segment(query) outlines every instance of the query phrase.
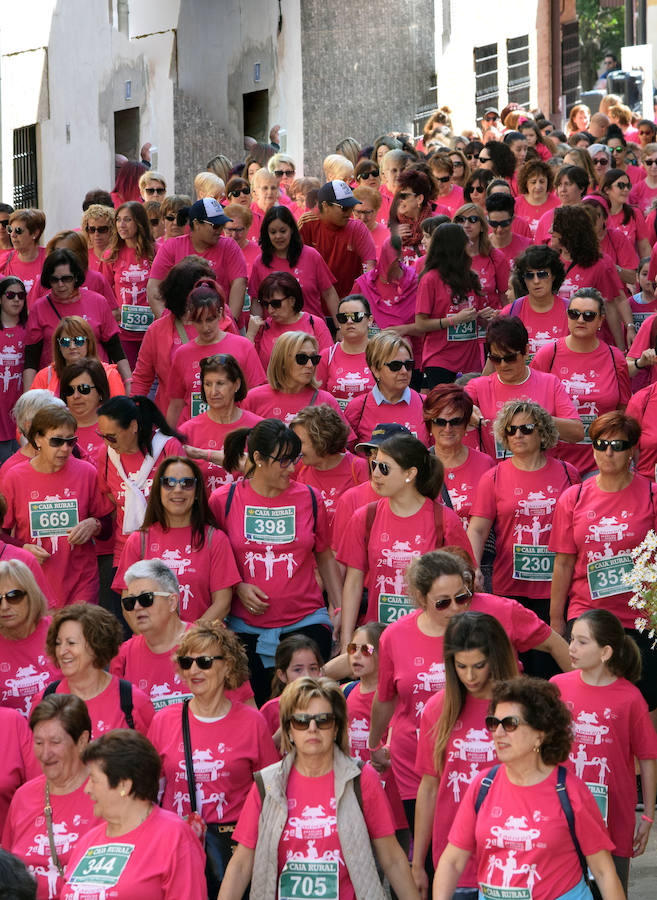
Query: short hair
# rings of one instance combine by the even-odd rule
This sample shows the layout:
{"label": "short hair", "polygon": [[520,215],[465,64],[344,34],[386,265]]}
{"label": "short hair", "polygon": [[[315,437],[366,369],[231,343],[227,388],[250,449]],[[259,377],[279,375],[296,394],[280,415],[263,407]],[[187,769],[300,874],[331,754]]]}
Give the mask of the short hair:
{"label": "short hair", "polygon": [[50,255],[54,250],[58,249],[57,245],[63,242],[67,242],[69,246],[60,249],[69,249],[76,257],[83,271],[86,273],[88,269],[89,261],[87,244],[81,232],[69,230],[62,230],[53,236],[48,242],[46,246],[46,256]]}
{"label": "short hair", "polygon": [[248,388],[245,374],[237,361],[231,354],[214,354],[200,360],[200,392],[202,401],[207,404],[207,399],[203,383],[206,375],[212,373],[224,373],[228,379],[234,384],[239,381],[240,385],[235,394],[235,402],[239,403],[246,398]]}
{"label": "short hair", "polygon": [[409,358],[413,358],[413,351],[410,342],[405,338],[390,332],[381,331],[370,339],[366,348],[366,362],[375,378],[373,368],[380,369],[387,362],[391,360],[396,356],[400,349],[404,349],[409,353]]}
{"label": "short hair", "polygon": [[229,218],[233,220],[237,218],[241,220],[241,224],[248,230],[251,226],[253,219],[253,215],[249,207],[243,206],[237,203],[232,203],[224,207],[224,212]]}
{"label": "short hair", "polygon": [[109,192],[103,189],[98,188],[88,191],[85,195],[82,205],[83,212],[85,212],[93,205],[99,205],[109,207],[113,207],[111,195]]}
{"label": "short hair", "polygon": [[344,156],[334,153],[325,157],[322,165],[324,174],[327,181],[338,180],[349,181],[353,176],[354,170],[354,166],[352,162]]}
{"label": "short hair", "polygon": [[583,167],[576,165],[564,165],[559,168],[554,179],[555,188],[559,186],[565,177],[577,186],[583,196],[588,189],[590,181],[590,177],[587,171]]}
{"label": "short hair", "polygon": [[[435,191],[430,178],[427,174],[411,166],[399,174],[396,193],[398,194],[400,190],[407,189],[412,190],[415,194],[423,196],[425,205],[429,202]],[[448,161],[451,166],[451,161]]]}
{"label": "short hair", "polygon": [[192,201],[190,196],[181,194],[175,194],[171,195],[167,195],[161,202],[160,213],[162,217],[171,214],[176,214],[183,208],[191,206]]}
{"label": "short hair", "polygon": [[109,786],[114,790],[122,780],[131,780],[130,796],[157,803],[161,765],[159,753],[148,739],[135,729],[115,729],[104,734],[86,746],[81,756],[82,762],[86,765],[97,763],[107,778]]}
{"label": "short hair", "polygon": [[539,678],[524,676],[518,676],[506,681],[494,682],[490,707],[493,714],[500,703],[515,703],[521,707],[523,720],[533,729],[545,734],[539,750],[544,765],[556,765],[567,760],[572,744],[572,721],[570,712],[561,698],[557,685]]}
{"label": "short hair", "polygon": [[526,353],[529,340],[528,331],[519,316],[501,316],[492,321],[486,330],[485,349],[487,354],[494,343],[501,349],[506,349],[520,353]]}
{"label": "short hair", "polygon": [[327,404],[321,404],[316,406],[309,406],[299,411],[290,423],[292,429],[297,425],[304,427],[315,452],[321,457],[337,454],[345,451],[349,430],[348,424],[338,412]]}
{"label": "short hair", "polygon": [[[651,142],[644,146],[641,150],[641,159],[644,160],[649,156],[653,154],[657,153],[657,143]],[[656,126],[653,122],[653,130]]]}
{"label": "short hair", "polygon": [[452,384],[440,384],[433,387],[426,397],[423,409],[423,419],[430,434],[432,420],[440,415],[444,409],[451,406],[455,408],[464,419],[467,426],[473,411],[474,403],[471,397],[460,385]]}
{"label": "short hair", "polygon": [[342,752],[348,755],[349,751],[348,732],[348,719],[346,702],[343,692],[337,683],[331,679],[325,677],[315,678],[304,676],[287,685],[281,695],[279,708],[281,736],[281,751],[288,754],[293,748],[290,732],[292,717],[297,710],[305,710],[313,700],[318,699],[327,701],[335,718],[335,725],[336,731],[335,742]]}
{"label": "short hair", "polygon": [[[300,352],[303,345],[310,342],[313,346],[314,351],[318,353],[318,343],[316,338],[312,335],[302,331],[290,331],[282,334],[277,338],[273,348],[267,369],[267,376],[270,387],[274,390],[285,391],[288,384],[288,373],[296,354]],[[314,375],[308,386],[319,389],[319,383]]]}
{"label": "short hair", "polygon": [[207,197],[219,200],[223,196],[225,189],[225,182],[215,174],[207,171],[202,171],[195,176],[193,184],[194,189],[199,199]]}
{"label": "short hair", "polygon": [[487,213],[496,212],[505,212],[512,216],[515,215],[515,201],[512,195],[498,192],[486,196],[485,205]]}
{"label": "short hair", "polygon": [[246,652],[238,637],[224,626],[222,621],[218,620],[211,622],[198,622],[185,632],[176,653],[177,657],[188,656],[192,652],[223,656],[226,664],[226,673],[224,681],[226,689],[234,689],[241,686],[249,677],[248,665]]}
{"label": "short hair", "polygon": [[259,302],[270,299],[277,290],[283,292],[294,300],[293,311],[296,313],[302,312],[304,305],[304,300],[301,286],[298,281],[291,273],[282,271],[273,272],[266,276],[260,283],[257,294],[257,298]]}
{"label": "short hair", "polygon": [[64,622],[71,621],[79,622],[83,635],[92,655],[94,668],[105,669],[118,653],[123,636],[122,628],[116,616],[100,606],[86,603],[77,603],[55,610],[46,637],[45,649],[49,657],[56,663],[56,643],[59,631]]}
{"label": "short hair", "polygon": [[214,278],[214,273],[209,263],[205,258],[190,254],[172,267],[159,285],[160,293],[164,300],[165,306],[175,317],[180,319],[187,313],[187,297],[197,282],[203,278]]}
{"label": "short hair", "polygon": [[49,254],[45,259],[41,275],[41,283],[43,287],[51,288],[51,277],[58,266],[68,265],[74,278],[74,283],[76,288],[81,287],[85,279],[85,274],[76,256],[71,250],[65,249],[58,249]]}
{"label": "short hair", "polygon": [[150,225],[150,216],[157,216],[158,220],[161,218],[161,205],[160,201],[156,200],[150,200],[144,202],[143,206],[146,213],[149,218]]}
{"label": "short hair", "polygon": [[591,441],[595,441],[612,432],[621,432],[625,434],[632,448],[638,444],[641,434],[641,426],[637,420],[621,411],[615,410],[603,414],[597,417],[589,427],[589,436]]}
{"label": "short hair", "polygon": [[93,219],[105,219],[109,227],[109,245],[111,246],[115,238],[116,233],[115,224],[115,211],[113,206],[106,205],[98,203],[93,203],[84,211],[81,222],[81,229],[86,236],[90,220]]}
{"label": "short hair", "polygon": [[529,400],[510,400],[505,403],[498,413],[493,424],[493,428],[496,439],[506,450],[510,449],[506,429],[516,414],[524,413],[531,417],[537,427],[541,440],[541,450],[546,450],[555,447],[559,438],[559,432],[553,421],[552,416],[539,404]]}
{"label": "short hair", "polygon": [[442,576],[456,576],[461,577],[465,585],[470,589],[472,588],[472,580],[469,568],[461,557],[445,550],[433,550],[413,559],[407,569],[406,578],[408,585],[411,590],[418,605],[423,608],[426,604],[426,599],[435,581]]}
{"label": "short hair", "polygon": [[31,569],[22,561],[15,559],[0,560],[0,580],[11,581],[17,588],[25,591],[28,608],[27,622],[30,629],[34,629],[38,623],[46,614],[48,606],[47,600],[36,581]]}
{"label": "short hair", "polygon": [[546,269],[550,271],[553,277],[553,293],[557,293],[565,278],[565,270],[558,252],[546,245],[531,245],[515,259],[514,268],[523,282],[529,269],[535,270]]}
{"label": "short hair", "polygon": [[546,189],[549,194],[552,190],[554,182],[554,175],[552,167],[544,161],[539,159],[525,161],[518,174],[518,190],[520,194],[526,194],[528,190],[528,181],[532,178],[538,176],[542,176],[546,178],[547,182]]}
{"label": "short hair", "polygon": [[179,596],[180,586],[176,573],[160,559],[156,558],[138,560],[129,567],[122,576],[127,587],[134,581],[144,579],[152,580],[165,591],[173,595]]}
{"label": "short hair", "polygon": [[278,165],[285,163],[292,167],[296,172],[296,165],[292,157],[287,154],[279,152],[274,154],[267,162],[267,169],[273,174]]}
{"label": "short hair", "polygon": [[45,229],[46,223],[46,218],[45,214],[42,210],[33,208],[26,208],[22,209],[17,209],[9,215],[9,225],[13,227],[14,223],[18,221],[24,222],[27,229],[32,236],[36,236],[37,243],[39,241]]}
{"label": "short hair", "polygon": [[166,179],[162,174],[154,170],[148,169],[139,177],[138,185],[141,192],[148,186],[149,182],[154,181],[161,183],[166,190]]}
{"label": "short hair", "polygon": [[349,302],[360,302],[367,317],[371,317],[371,308],[368,300],[363,294],[357,293],[352,293],[342,298],[338,303],[337,312],[339,312],[342,305]]}
{"label": "short hair", "polygon": [[37,882],[23,861],[5,849],[0,848],[0,900],[37,900]]}
{"label": "short hair", "polygon": [[44,697],[32,711],[29,718],[29,727],[33,732],[38,724],[56,719],[66,732],[76,744],[86,731],[91,739],[92,731],[92,724],[86,703],[76,695],[52,693]]}
{"label": "short hair", "polygon": [[573,293],[568,304],[568,309],[572,305],[572,301],[577,298],[590,299],[594,300],[598,305],[600,316],[605,316],[605,301],[600,291],[595,288],[589,287],[585,287],[579,289]]}
{"label": "short hair", "polygon": [[52,350],[53,366],[59,379],[67,365],[59,344],[59,338],[63,336],[73,337],[78,336],[84,336],[87,340],[87,354],[86,359],[98,359],[98,349],[95,335],[87,320],[80,316],[64,316],[58,323],[52,334]]}
{"label": "short hair", "polygon": [[369,202],[376,213],[379,210],[383,201],[382,196],[378,190],[365,186],[359,186],[352,191],[355,198],[362,202]]}
{"label": "short hair", "polygon": [[253,176],[251,183],[252,189],[256,189],[262,181],[272,182],[271,181],[277,182],[277,179],[268,169],[263,167],[257,170]]}
{"label": "short hair", "polygon": [[11,413],[21,434],[26,437],[29,429],[29,425],[34,417],[40,410],[52,405],[58,408],[65,408],[65,403],[59,398],[54,397],[52,393],[45,389],[32,389],[22,394],[15,403]]}
{"label": "short hair", "polygon": [[60,398],[66,402],[66,392],[72,381],[86,373],[90,376],[93,386],[99,394],[99,402],[103,402],[109,398],[110,392],[109,384],[105,370],[101,362],[91,357],[71,364],[65,367],[62,374],[60,384]]}
{"label": "short hair", "polygon": [[37,412],[34,416],[29,430],[27,436],[29,443],[37,450],[36,439],[37,435],[44,436],[48,430],[69,426],[74,433],[77,429],[77,421],[67,407],[57,407],[50,405]]}
{"label": "short hair", "polygon": [[378,176],[380,172],[378,163],[371,159],[365,158],[361,158],[355,166],[354,176],[357,181],[363,174],[368,174],[375,172]]}

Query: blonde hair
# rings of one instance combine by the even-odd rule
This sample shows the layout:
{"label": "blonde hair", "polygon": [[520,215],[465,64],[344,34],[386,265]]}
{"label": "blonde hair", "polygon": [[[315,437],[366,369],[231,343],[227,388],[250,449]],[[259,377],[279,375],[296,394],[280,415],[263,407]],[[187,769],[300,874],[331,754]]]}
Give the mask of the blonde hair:
{"label": "blonde hair", "polygon": [[140,176],[138,186],[141,193],[148,185],[152,181],[156,181],[162,184],[166,191],[166,181],[163,175],[158,172],[151,170],[147,170]]}
{"label": "blonde hair", "polygon": [[493,424],[493,428],[496,439],[505,449],[509,449],[508,437],[506,433],[506,428],[517,414],[524,413],[533,419],[541,438],[541,450],[550,449],[557,445],[559,434],[552,417],[544,408],[537,403],[527,400],[511,400],[506,402],[497,415]]}
{"label": "blonde hair", "polygon": [[186,656],[193,652],[203,653],[205,652],[223,656],[226,664],[226,672],[223,685],[228,689],[234,689],[241,686],[249,677],[248,665],[246,653],[241,643],[234,633],[225,628],[221,619],[210,622],[201,622],[197,623],[184,633],[179,646],[176,651],[176,656]]}
{"label": "blonde hair", "polygon": [[354,167],[353,163],[345,157],[339,154],[330,154],[323,160],[323,169],[325,177],[327,181],[338,180],[349,181],[353,177]]}
{"label": "blonde hair", "polygon": [[[26,591],[28,607],[28,621],[32,631],[47,611],[47,601],[28,566],[21,561],[14,559],[0,561],[0,579],[6,579],[13,582],[16,587]],[[0,633],[3,631],[0,626]]]}
{"label": "blonde hair", "polygon": [[382,331],[371,338],[366,347],[366,362],[372,373],[375,367],[378,371],[387,362],[391,360],[396,356],[400,349],[406,349],[409,354],[409,358],[413,358],[413,353],[411,345],[405,338],[390,332]]}
{"label": "blonde hair", "polygon": [[358,200],[370,203],[376,213],[380,209],[382,202],[382,196],[378,190],[365,186],[354,188],[353,194]]}
{"label": "blonde hair", "polygon": [[263,167],[257,170],[254,174],[251,180],[251,184],[252,190],[255,190],[263,180],[277,182],[276,176],[266,168]]}
{"label": "blonde hair", "polygon": [[[318,342],[314,336],[302,331],[290,331],[279,336],[274,345],[267,370],[268,382],[272,389],[285,392],[289,385],[289,368],[296,354],[301,352],[301,347],[309,341],[313,346],[316,353],[318,349]],[[314,374],[309,386],[315,389],[321,387]]]}
{"label": "blonde hair", "polygon": [[480,207],[473,203],[466,203],[454,212],[454,219],[458,216],[462,216],[477,215],[480,221],[481,227],[479,238],[479,253],[483,256],[489,256],[491,249],[488,226],[485,216]]}
{"label": "blonde hair", "polygon": [[296,166],[292,157],[284,153],[276,153],[268,160],[267,167],[269,171],[272,175],[279,164],[283,163],[288,164],[296,170]]}
{"label": "blonde hair", "polygon": [[225,182],[212,172],[204,171],[197,174],[194,180],[194,190],[196,194],[197,200],[208,197],[219,200],[223,196],[225,189]]}
{"label": "blonde hair", "polygon": [[89,243],[87,235],[87,227],[91,219],[101,219],[105,220],[109,226],[109,242],[108,246],[112,246],[116,236],[115,221],[115,209],[99,204],[91,204],[83,214],[81,222],[81,229],[84,234],[85,240]]}

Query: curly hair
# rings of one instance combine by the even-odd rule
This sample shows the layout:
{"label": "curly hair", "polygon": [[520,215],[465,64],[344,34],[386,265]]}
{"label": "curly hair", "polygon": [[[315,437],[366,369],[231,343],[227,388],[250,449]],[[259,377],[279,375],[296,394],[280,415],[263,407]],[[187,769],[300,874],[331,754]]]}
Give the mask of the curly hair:
{"label": "curly hair", "polygon": [[565,270],[558,253],[547,245],[531,245],[522,253],[516,257],[513,267],[523,281],[529,269],[537,270],[546,269],[550,271],[553,276],[552,292],[556,294],[563,283],[565,276]]}
{"label": "curly hair", "polygon": [[539,176],[545,177],[547,181],[546,190],[548,194],[552,191],[554,183],[554,177],[553,168],[544,161],[540,159],[538,160],[528,160],[521,168],[517,176],[519,194],[528,194],[528,182],[531,178]]}
{"label": "curly hair", "polygon": [[294,430],[296,425],[304,427],[315,452],[321,457],[331,456],[345,451],[349,431],[349,427],[343,417],[327,404],[322,404],[315,406],[309,406],[299,411],[290,424],[290,428]]}
{"label": "curly hair", "polygon": [[227,666],[224,681],[224,687],[231,690],[241,686],[249,677],[249,673],[246,652],[242,644],[235,634],[227,629],[221,620],[216,620],[212,622],[199,622],[195,624],[184,634],[176,651],[176,658],[189,655],[193,652],[201,654],[222,655]]}
{"label": "curly hair", "polygon": [[45,647],[48,656],[56,663],[56,643],[59,631],[63,623],[70,621],[79,622],[86,642],[93,658],[93,666],[98,669],[105,669],[118,653],[123,636],[122,630],[117,618],[113,614],[101,607],[90,604],[82,603],[68,606],[55,611],[47,633]]}
{"label": "curly hair", "polygon": [[539,432],[541,439],[541,450],[552,449],[557,444],[559,436],[558,430],[554,424],[552,417],[544,408],[537,403],[527,400],[510,400],[505,403],[494,420],[493,427],[496,440],[508,450],[508,437],[506,433],[506,427],[510,424],[515,414],[524,413],[531,417]]}
{"label": "curly hair", "polygon": [[566,761],[571,750],[573,737],[571,714],[561,698],[556,685],[539,678],[524,676],[518,676],[511,679],[494,683],[490,708],[493,715],[497,706],[502,703],[515,703],[522,707],[524,720],[531,728],[544,734],[539,750],[542,761],[547,765],[556,765]]}
{"label": "curly hair", "polygon": [[590,217],[586,210],[583,206],[564,206],[555,208],[553,222],[553,231],[557,233],[560,241],[574,263],[586,268],[594,265],[601,257],[598,240]]}
{"label": "curly hair", "polygon": [[516,159],[512,151],[508,145],[500,141],[488,141],[485,146],[492,161],[494,175],[504,178],[510,178],[514,175],[516,166]]}

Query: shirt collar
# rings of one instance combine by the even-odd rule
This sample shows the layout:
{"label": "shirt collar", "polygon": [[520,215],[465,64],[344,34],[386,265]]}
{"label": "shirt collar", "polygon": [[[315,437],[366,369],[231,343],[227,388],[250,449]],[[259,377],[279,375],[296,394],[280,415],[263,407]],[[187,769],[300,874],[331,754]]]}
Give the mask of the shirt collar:
{"label": "shirt collar", "polygon": [[[372,388],[372,395],[377,405],[380,406],[383,404],[392,405],[398,405],[396,404],[392,404],[384,398],[377,384]],[[410,404],[411,396],[411,391],[409,386],[404,391],[404,392],[401,398],[397,403],[405,403]]]}

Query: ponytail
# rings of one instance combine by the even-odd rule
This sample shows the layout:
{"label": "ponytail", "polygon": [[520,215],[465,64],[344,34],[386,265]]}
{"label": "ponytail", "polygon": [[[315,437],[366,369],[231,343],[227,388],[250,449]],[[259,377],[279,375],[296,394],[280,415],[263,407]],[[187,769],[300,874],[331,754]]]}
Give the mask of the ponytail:
{"label": "ponytail", "polygon": [[586,612],[579,616],[577,621],[585,622],[589,627],[592,637],[600,647],[609,646],[612,650],[612,655],[606,663],[607,668],[618,677],[622,677],[634,683],[640,679],[642,665],[640,651],[634,640],[625,633],[622,623],[615,615],[605,609],[594,609]]}
{"label": "ponytail", "polygon": [[144,455],[152,453],[152,444],[153,432],[157,429],[164,435],[177,438],[182,444],[186,439],[177,431],[170,427],[166,419],[158,407],[149,398],[139,395],[132,397],[122,395],[111,397],[98,407],[98,414],[113,419],[124,429],[128,428],[132,421],[137,421],[137,440],[139,448]]}
{"label": "ponytail", "polygon": [[416,468],[415,488],[420,494],[432,500],[436,500],[440,494],[444,478],[444,468],[438,457],[430,453],[421,441],[412,435],[398,434],[383,442],[379,449],[384,453],[388,455],[404,470]]}
{"label": "ponytail", "polygon": [[234,472],[239,469],[240,461],[246,450],[246,440],[251,431],[251,428],[243,427],[232,431],[225,437],[224,444],[224,460],[223,465],[226,472]]}

